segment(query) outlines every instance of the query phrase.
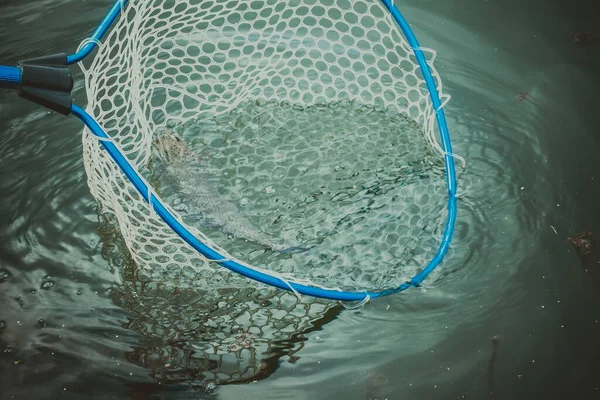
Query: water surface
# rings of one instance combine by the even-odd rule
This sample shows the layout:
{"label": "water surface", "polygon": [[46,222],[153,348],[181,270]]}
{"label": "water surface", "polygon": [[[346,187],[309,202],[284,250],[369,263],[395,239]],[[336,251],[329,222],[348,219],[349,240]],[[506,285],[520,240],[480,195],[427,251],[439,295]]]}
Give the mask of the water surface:
{"label": "water surface", "polygon": [[[0,220],[0,393],[2,398],[223,398],[454,399],[599,398],[600,269],[598,249],[583,263],[566,238],[584,230],[600,236],[600,217],[597,206],[600,190],[597,96],[600,44],[573,41],[576,31],[599,35],[589,7],[584,2],[411,0],[399,4],[423,45],[438,50],[437,64],[446,92],[454,96],[446,108],[455,151],[466,159],[468,166],[459,183],[459,216],[451,257],[423,287],[370,303],[356,311],[317,302],[300,308],[293,296],[255,290],[237,304],[230,293],[209,301],[184,276],[159,284],[131,269],[117,232],[99,216],[88,190],[81,155],[81,126],[77,120],[47,112],[7,91],[0,93],[0,165],[2,190]],[[3,1],[0,19],[0,59],[5,65],[33,56],[74,50],[106,12],[107,1]],[[75,102],[85,100],[81,74],[76,72]],[[194,360],[194,354],[210,354],[202,345],[216,342],[210,357]],[[264,332],[244,331],[255,326],[270,327]],[[210,375],[219,368],[230,375]],[[495,359],[492,338],[498,337]],[[236,355],[222,361],[222,353]],[[283,313],[293,316],[286,325]]]}

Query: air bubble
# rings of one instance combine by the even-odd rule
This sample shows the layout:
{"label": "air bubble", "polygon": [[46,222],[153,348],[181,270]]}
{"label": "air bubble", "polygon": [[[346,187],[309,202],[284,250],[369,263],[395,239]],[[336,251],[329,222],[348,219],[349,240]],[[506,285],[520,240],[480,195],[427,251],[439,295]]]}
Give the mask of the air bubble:
{"label": "air bubble", "polygon": [[3,355],[7,356],[11,356],[16,354],[17,352],[17,350],[13,347],[5,347],[3,350]]}
{"label": "air bubble", "polygon": [[44,290],[48,290],[53,288],[55,286],[55,282],[51,280],[47,280],[42,283],[40,288]]}
{"label": "air bubble", "polygon": [[218,384],[213,380],[208,380],[204,382],[204,388],[207,394],[211,394],[216,392],[218,388]]}
{"label": "air bubble", "polygon": [[12,277],[10,273],[5,269],[1,269],[3,270],[0,270],[0,283],[6,282],[7,281]]}

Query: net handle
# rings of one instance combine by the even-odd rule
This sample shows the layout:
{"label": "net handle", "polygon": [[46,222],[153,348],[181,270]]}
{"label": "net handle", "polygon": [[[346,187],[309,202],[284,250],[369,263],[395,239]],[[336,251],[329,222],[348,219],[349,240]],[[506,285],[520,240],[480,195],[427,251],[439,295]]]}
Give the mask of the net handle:
{"label": "net handle", "polygon": [[[254,280],[286,290],[290,290],[305,295],[343,301],[363,301],[402,291],[414,286],[418,286],[441,262],[449,249],[455,226],[457,211],[456,179],[454,160],[448,129],[438,91],[428,63],[411,28],[392,0],[380,0],[396,22],[410,45],[421,69],[431,98],[440,134],[446,172],[446,182],[449,194],[448,205],[448,216],[440,245],[436,254],[426,267],[409,281],[394,289],[376,292],[346,292],[305,285],[285,280],[248,267],[224,257],[207,245],[199,241],[168,209],[152,191],[149,186],[118,148],[111,137],[107,135],[94,119],[80,107],[74,104],[71,105],[71,112],[80,119],[97,138],[122,171],[132,183],[142,197],[173,231],[205,257],[232,271]],[[74,54],[66,57],[67,65],[79,62],[91,53],[123,10],[129,0],[117,0],[84,46]],[[13,87],[20,79],[13,71],[3,66],[1,80],[5,85]]]}
{"label": "net handle", "polygon": [[17,67],[8,66],[0,65],[0,88],[7,89],[17,89],[21,83],[22,78],[22,74],[21,70]]}

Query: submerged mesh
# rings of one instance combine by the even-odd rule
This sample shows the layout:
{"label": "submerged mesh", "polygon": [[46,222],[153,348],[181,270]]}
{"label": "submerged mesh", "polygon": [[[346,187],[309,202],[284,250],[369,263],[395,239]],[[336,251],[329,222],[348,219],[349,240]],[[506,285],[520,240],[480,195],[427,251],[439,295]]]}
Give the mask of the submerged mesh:
{"label": "submerged mesh", "polygon": [[[250,244],[228,240],[227,232],[201,220],[196,224],[185,218],[186,227],[200,239],[229,258],[239,258],[290,279],[334,288],[383,289],[396,286],[418,271],[436,251],[446,196],[440,157],[433,161],[431,149],[439,149],[431,99],[412,50],[379,0],[156,1],[134,0],[128,6],[85,73],[88,98],[88,110],[115,141],[132,164],[154,185],[154,191],[186,218],[186,201],[169,192],[169,184],[160,180],[152,154],[158,133],[168,127],[183,138],[197,158],[196,170],[226,202],[231,202],[258,231],[267,233],[280,244],[318,249],[293,254],[259,251]],[[87,129],[83,134],[85,166],[91,191],[106,212],[115,216],[133,261],[158,276],[168,271],[193,270],[196,283],[215,288],[239,287],[248,283],[199,255],[156,216]],[[440,96],[445,100],[437,71],[430,65]],[[349,158],[341,165],[341,154],[359,157]],[[313,216],[324,210],[324,217],[318,220]],[[315,197],[317,190],[328,195]]]}
{"label": "submerged mesh", "polygon": [[125,354],[129,361],[149,370],[154,381],[167,387],[174,384],[200,389],[212,394],[217,386],[235,383],[253,382],[270,377],[284,362],[295,363],[309,333],[320,329],[338,316],[343,307],[334,303],[310,297],[296,298],[293,294],[273,288],[235,288],[215,290],[195,281],[195,270],[163,270],[160,277],[151,278],[133,263],[114,219],[106,216],[100,220],[100,234],[103,240],[103,255],[112,267],[117,267],[121,271],[122,283],[111,288],[110,296],[114,303],[128,312],[127,327],[138,335],[137,343]]}

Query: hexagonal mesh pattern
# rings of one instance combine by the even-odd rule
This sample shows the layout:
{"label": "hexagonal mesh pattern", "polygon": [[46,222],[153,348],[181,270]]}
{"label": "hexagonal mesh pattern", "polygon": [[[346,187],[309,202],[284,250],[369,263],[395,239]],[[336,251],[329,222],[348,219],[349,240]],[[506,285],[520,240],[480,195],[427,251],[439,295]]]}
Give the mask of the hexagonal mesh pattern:
{"label": "hexagonal mesh pattern", "polygon": [[[194,195],[206,198],[206,192],[186,192],[184,183],[176,181],[181,193],[170,195],[168,182],[191,176],[188,167],[206,178],[220,197],[214,201],[234,203],[246,222],[278,242],[320,249],[292,255],[243,247],[248,240],[229,242],[227,231],[202,222],[195,226],[185,218],[186,207],[176,208],[189,230],[202,241],[228,257],[241,258],[296,281],[343,289],[382,289],[396,286],[418,271],[436,249],[446,196],[441,159],[431,157],[438,147],[431,100],[412,50],[379,0],[131,1],[86,73],[88,111],[116,142],[130,161],[151,183],[167,204],[193,202]],[[157,274],[191,268],[195,281],[214,287],[238,287],[248,283],[199,255],[156,216],[108,156],[87,128],[83,134],[85,166],[91,191],[106,212],[114,214],[134,262]],[[153,156],[158,133],[167,128],[182,138],[195,157],[161,167],[172,174],[160,174],[161,160]],[[318,196],[316,203],[307,200],[318,188],[329,196]],[[360,226],[366,215],[374,215],[379,222]],[[429,65],[441,96],[441,82],[433,66]],[[340,155],[354,152],[361,157],[343,160]],[[279,226],[280,216],[289,224],[287,231]],[[313,217],[321,212],[330,215],[318,220]],[[331,234],[333,227],[346,227]],[[369,263],[352,261],[361,257]],[[382,195],[370,202],[372,194]]]}

